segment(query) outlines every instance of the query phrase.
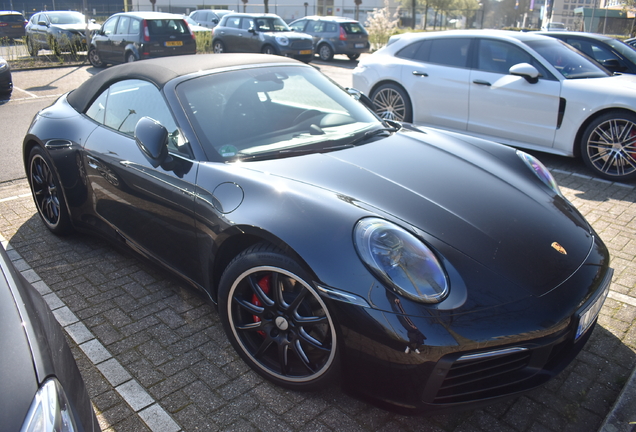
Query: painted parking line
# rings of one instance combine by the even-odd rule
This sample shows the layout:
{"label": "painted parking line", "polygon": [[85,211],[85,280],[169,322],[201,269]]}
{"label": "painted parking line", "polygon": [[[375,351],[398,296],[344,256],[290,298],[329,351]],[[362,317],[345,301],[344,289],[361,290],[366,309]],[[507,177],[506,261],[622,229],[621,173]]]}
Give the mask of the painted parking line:
{"label": "painted parking line", "polygon": [[[61,326],[102,374],[115,390],[148,427],[152,432],[178,432],[182,429],[163,408],[145,390],[112,355],[80,320],[48,286],[2,235],[0,233],[0,240],[15,267],[25,278],[42,296],[46,302]],[[1,200],[6,201],[31,195],[25,194]]]}

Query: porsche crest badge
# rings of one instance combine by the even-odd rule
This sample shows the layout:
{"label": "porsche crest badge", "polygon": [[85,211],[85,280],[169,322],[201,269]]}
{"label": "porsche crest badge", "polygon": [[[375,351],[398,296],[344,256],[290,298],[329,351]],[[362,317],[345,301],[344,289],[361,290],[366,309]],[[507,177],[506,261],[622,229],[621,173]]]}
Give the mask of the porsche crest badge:
{"label": "porsche crest badge", "polygon": [[557,242],[553,242],[551,245],[551,247],[560,253],[564,255],[567,255],[567,252],[563,246],[562,246]]}

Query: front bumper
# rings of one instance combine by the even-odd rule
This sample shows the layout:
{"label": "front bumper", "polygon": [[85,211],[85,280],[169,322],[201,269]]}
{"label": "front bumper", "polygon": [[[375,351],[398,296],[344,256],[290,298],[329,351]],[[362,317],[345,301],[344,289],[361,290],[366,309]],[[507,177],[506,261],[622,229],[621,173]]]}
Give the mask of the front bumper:
{"label": "front bumper", "polygon": [[[609,290],[613,271],[608,265],[609,258],[601,242],[597,241],[598,253],[592,253],[578,271],[556,289],[538,298],[532,297],[493,309],[454,316],[433,312],[427,317],[417,317],[335,302],[343,339],[343,377],[345,390],[380,406],[410,414],[455,411],[486,405],[530,390],[545,383],[568,366],[583,348],[592,333],[598,312]],[[577,338],[580,320],[589,310],[594,311],[584,332]]]}

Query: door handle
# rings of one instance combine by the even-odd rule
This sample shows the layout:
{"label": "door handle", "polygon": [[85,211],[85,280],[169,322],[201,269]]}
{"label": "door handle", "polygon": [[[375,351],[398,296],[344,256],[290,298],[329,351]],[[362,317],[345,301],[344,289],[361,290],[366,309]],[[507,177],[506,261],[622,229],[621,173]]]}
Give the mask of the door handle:
{"label": "door handle", "polygon": [[416,76],[419,76],[428,77],[428,74],[425,72],[413,71],[412,74]]}
{"label": "door handle", "polygon": [[491,83],[487,82],[488,81],[478,80],[474,80],[473,83],[478,85],[491,86]]}

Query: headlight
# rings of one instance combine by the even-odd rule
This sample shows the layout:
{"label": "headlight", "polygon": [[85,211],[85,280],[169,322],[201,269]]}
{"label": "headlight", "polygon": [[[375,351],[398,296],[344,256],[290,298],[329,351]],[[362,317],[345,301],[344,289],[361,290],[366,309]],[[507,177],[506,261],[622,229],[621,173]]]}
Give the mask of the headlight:
{"label": "headlight", "polygon": [[357,251],[362,260],[375,275],[390,288],[407,298],[421,303],[437,303],[443,300],[449,293],[449,287],[446,274],[438,260],[431,250],[416,237],[400,227],[394,224],[379,218],[364,218],[357,223],[354,230],[354,243]]}
{"label": "headlight", "polygon": [[281,36],[276,36],[276,38],[275,38],[277,42],[280,46],[288,46],[289,44],[289,40],[287,37]]}
{"label": "headlight", "polygon": [[536,175],[539,179],[558,195],[563,196],[558,186],[556,181],[552,175],[544,165],[535,157],[522,151],[517,150],[517,154]]}
{"label": "headlight", "polygon": [[1,58],[0,59],[0,72],[3,72],[9,69],[9,65],[7,61],[5,59]]}
{"label": "headlight", "polygon": [[24,423],[20,432],[73,432],[78,430],[75,424],[69,403],[60,383],[54,377],[45,381],[36,394],[34,398]]}

